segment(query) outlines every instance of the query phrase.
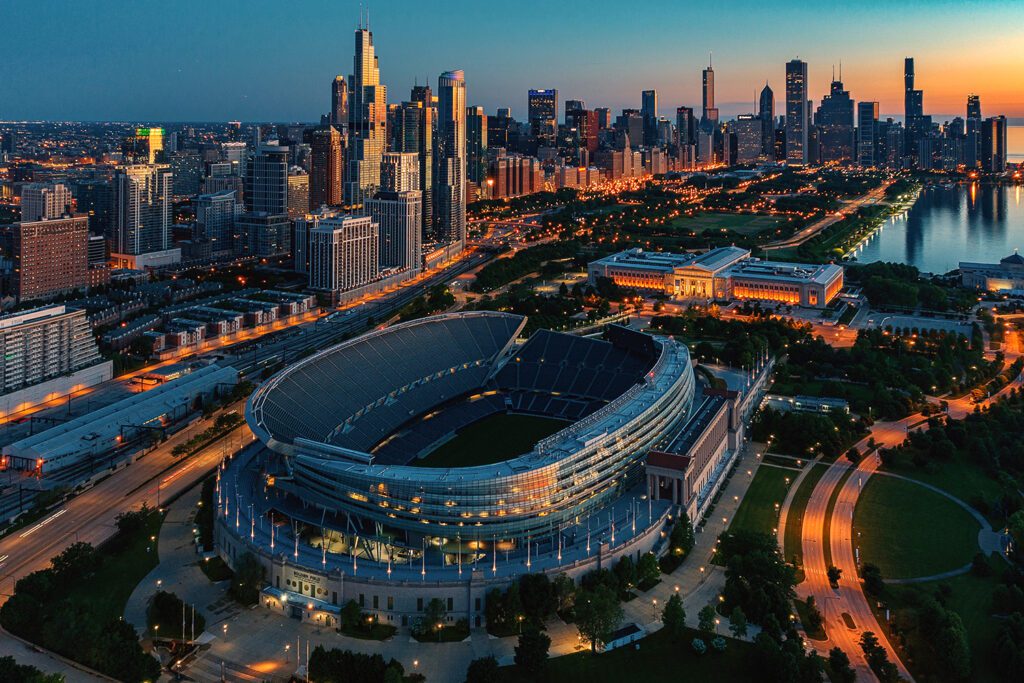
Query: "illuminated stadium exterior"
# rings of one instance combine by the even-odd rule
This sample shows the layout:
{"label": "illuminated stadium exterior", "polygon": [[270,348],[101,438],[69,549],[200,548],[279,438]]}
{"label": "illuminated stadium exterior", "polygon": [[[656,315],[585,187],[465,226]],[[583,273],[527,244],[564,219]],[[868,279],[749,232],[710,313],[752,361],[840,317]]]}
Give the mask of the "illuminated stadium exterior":
{"label": "illuminated stadium exterior", "polygon": [[[575,578],[620,558],[660,549],[681,501],[664,499],[665,481],[645,475],[645,458],[651,450],[668,448],[688,423],[697,385],[686,345],[613,325],[600,340],[541,330],[521,344],[525,317],[483,311],[442,315],[384,328],[312,355],[270,377],[250,397],[245,416],[258,441],[224,466],[217,476],[217,551],[232,565],[245,551],[255,554],[267,571],[263,605],[318,623],[333,623],[340,605],[370,595],[377,619],[403,627],[421,611],[424,598],[447,597],[450,613],[480,622],[482,595],[526,572],[564,572]],[[528,453],[498,463],[436,469],[409,464],[432,452],[463,427],[498,412],[559,417],[568,426],[538,442]]]}

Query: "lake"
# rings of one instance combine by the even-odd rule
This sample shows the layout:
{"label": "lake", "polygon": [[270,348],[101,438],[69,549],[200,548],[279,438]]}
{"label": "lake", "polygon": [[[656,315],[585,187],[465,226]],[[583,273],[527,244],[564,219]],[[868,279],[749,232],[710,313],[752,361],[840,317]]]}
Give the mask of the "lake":
{"label": "lake", "polygon": [[930,186],[923,190],[918,200],[905,214],[892,218],[854,253],[859,262],[889,261],[905,263],[918,267],[921,271],[941,274],[957,268],[960,261],[995,263],[1019,248],[1024,252],[1024,189],[1020,186],[974,184]]}

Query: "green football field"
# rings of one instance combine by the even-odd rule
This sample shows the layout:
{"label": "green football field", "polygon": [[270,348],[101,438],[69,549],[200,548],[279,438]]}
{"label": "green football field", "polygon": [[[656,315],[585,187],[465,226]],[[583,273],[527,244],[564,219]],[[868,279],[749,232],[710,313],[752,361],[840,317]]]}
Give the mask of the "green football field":
{"label": "green football field", "polygon": [[558,431],[568,425],[566,421],[539,416],[499,413],[480,420],[458,431],[455,437],[423,458],[416,460],[409,464],[421,467],[464,467],[496,463],[529,452],[537,441]]}

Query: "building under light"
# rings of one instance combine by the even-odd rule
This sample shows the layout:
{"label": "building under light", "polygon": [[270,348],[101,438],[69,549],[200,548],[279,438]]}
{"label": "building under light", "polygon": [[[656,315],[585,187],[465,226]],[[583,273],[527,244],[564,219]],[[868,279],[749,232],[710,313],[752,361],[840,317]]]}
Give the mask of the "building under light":
{"label": "building under light", "polygon": [[766,261],[750,258],[750,251],[737,247],[721,247],[702,253],[686,253],[676,254],[633,249],[617,253],[590,263],[588,267],[590,284],[596,286],[598,278],[609,278],[621,287],[635,289],[644,294],[664,294],[673,299],[687,301],[727,301],[738,300],[761,301],[814,308],[823,308],[838,295],[843,285],[843,267],[833,264],[815,265]]}

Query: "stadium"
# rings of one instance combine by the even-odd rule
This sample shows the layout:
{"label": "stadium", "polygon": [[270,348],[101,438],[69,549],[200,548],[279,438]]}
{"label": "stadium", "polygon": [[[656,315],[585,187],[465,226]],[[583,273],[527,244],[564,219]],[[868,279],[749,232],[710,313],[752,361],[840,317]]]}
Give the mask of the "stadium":
{"label": "stadium", "polygon": [[601,340],[539,329],[523,342],[524,316],[482,311],[441,315],[379,329],[317,353],[277,373],[258,388],[247,403],[246,419],[258,442],[226,464],[217,477],[218,551],[231,564],[244,552],[254,552],[266,566],[268,582],[264,604],[302,618],[329,621],[337,605],[369,593],[379,618],[405,624],[430,587],[429,597],[448,595],[449,608],[480,617],[480,590],[530,571],[583,573],[626,553],[636,556],[655,547],[670,524],[674,506],[645,493],[644,458],[651,449],[665,447],[688,421],[696,384],[686,345],[612,325]]}

